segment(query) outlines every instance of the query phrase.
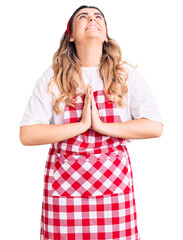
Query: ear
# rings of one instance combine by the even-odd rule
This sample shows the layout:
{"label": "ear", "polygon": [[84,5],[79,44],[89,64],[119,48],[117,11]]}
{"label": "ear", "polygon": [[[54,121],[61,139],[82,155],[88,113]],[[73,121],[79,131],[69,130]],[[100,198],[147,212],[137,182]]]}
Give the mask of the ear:
{"label": "ear", "polygon": [[108,42],[108,37],[106,37],[105,42]]}
{"label": "ear", "polygon": [[69,40],[70,42],[74,42],[74,37],[71,35]]}

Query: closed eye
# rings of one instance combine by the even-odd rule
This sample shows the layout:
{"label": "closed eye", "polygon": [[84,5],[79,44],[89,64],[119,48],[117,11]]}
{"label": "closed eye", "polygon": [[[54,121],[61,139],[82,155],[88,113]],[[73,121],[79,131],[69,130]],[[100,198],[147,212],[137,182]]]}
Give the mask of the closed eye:
{"label": "closed eye", "polygon": [[87,17],[84,15],[82,15],[79,19],[83,18],[81,17]]}
{"label": "closed eye", "polygon": [[96,18],[99,17],[101,19],[103,18],[101,16],[96,16]]}
{"label": "closed eye", "polygon": [[[80,20],[83,16],[85,18],[87,16],[83,15],[79,17]],[[102,17],[98,15],[97,14],[96,19],[97,17],[101,19],[102,19]]]}

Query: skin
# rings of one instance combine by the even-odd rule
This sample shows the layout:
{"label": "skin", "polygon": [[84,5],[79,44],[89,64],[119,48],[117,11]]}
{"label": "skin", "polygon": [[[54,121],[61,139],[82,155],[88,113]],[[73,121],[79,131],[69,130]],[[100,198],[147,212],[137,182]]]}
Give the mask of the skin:
{"label": "skin", "polygon": [[[70,38],[70,41],[75,43],[77,55],[81,62],[82,66],[87,67],[89,67],[98,66],[100,62],[102,55],[103,43],[104,41],[108,41],[106,33],[106,28],[104,20],[99,11],[95,9],[85,8],[79,11],[74,17],[73,22],[73,31]],[[99,31],[95,29],[91,29],[85,30],[90,24],[96,25],[99,27],[100,31]],[[98,16],[93,14],[98,13]],[[83,14],[85,13],[89,13],[87,15]]]}
{"label": "skin", "polygon": [[[143,118],[119,123],[103,123],[100,118],[93,95],[92,87],[88,84],[82,115],[81,121],[74,123],[57,125],[47,124],[39,124],[24,126],[20,126],[20,139],[23,145],[36,145],[49,144],[65,140],[76,136],[85,132],[90,128],[104,135],[108,135],[114,137],[134,139],[141,139],[159,137],[162,135],[163,129],[163,124],[158,122]],[[104,21],[105,20],[94,13],[100,13],[98,10],[86,8],[81,10],[74,16],[73,25],[73,31],[69,40],[75,42],[77,55],[84,67],[93,67],[99,65],[102,54],[103,42],[108,41],[106,33],[106,27]],[[91,23],[98,26],[100,30],[92,29],[85,30]],[[78,17],[77,16],[82,13],[89,13],[86,15],[83,14]]]}

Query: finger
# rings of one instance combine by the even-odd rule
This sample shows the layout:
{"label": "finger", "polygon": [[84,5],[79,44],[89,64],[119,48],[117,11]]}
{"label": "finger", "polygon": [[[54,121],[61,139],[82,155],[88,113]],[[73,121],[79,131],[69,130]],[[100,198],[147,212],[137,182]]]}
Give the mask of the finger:
{"label": "finger", "polygon": [[93,91],[91,86],[89,86],[90,94],[91,98],[92,97]]}
{"label": "finger", "polygon": [[86,99],[86,104],[89,104],[91,100],[90,91],[89,85],[87,85]]}
{"label": "finger", "polygon": [[93,105],[95,101],[94,98],[93,91],[91,91],[91,97],[92,103]]}
{"label": "finger", "polygon": [[92,101],[93,95],[92,88],[90,88],[90,106],[92,106]]}
{"label": "finger", "polygon": [[92,99],[93,95],[92,97],[93,93],[92,88],[93,87],[89,86],[89,92],[91,104],[92,104]]}

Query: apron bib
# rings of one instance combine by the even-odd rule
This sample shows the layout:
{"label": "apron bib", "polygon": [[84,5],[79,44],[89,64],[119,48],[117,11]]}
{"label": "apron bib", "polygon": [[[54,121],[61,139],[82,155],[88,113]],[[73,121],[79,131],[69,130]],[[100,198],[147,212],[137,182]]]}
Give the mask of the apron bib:
{"label": "apron bib", "polygon": [[[131,191],[132,185],[131,169],[129,155],[125,143],[125,139],[112,137],[106,135],[102,135],[90,128],[90,129],[83,133],[72,138],[56,143],[52,144],[49,153],[53,159],[52,192],[51,190],[52,196],[78,196],[83,197],[108,195],[125,192],[126,193]],[[101,120],[106,123],[122,122],[118,110],[117,104],[112,102],[105,97],[104,90],[94,91],[93,94],[99,114]],[[63,124],[78,122],[81,120],[83,107],[85,98],[85,95],[81,97],[76,95],[76,109],[65,104],[64,115],[64,119]]]}

